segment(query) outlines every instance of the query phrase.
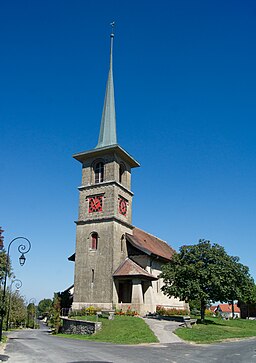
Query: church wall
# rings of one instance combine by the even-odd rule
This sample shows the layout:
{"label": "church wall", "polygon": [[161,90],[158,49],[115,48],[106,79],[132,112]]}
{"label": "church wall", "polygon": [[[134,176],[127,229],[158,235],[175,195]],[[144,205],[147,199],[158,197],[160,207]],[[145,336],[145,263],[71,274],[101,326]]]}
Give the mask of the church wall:
{"label": "church wall", "polygon": [[148,268],[149,265],[150,267],[150,257],[148,255],[142,254],[140,255],[134,255],[130,256],[131,259],[143,268],[147,270],[149,272],[147,268]]}
{"label": "church wall", "polygon": [[[112,240],[113,222],[103,224],[99,223],[93,223],[89,225],[77,226],[77,241],[76,254],[75,275],[75,279],[74,302],[92,303],[93,302],[97,303],[112,302],[112,264],[113,260],[112,247]],[[97,232],[99,237],[97,250],[91,250],[91,232]]]}
{"label": "church wall", "polygon": [[[187,304],[183,301],[181,301],[177,298],[171,297],[170,299],[168,296],[164,295],[161,289],[164,283],[162,278],[160,278],[156,281],[152,282],[153,287],[155,304],[158,305],[162,305],[169,308],[186,309],[188,308],[188,304]],[[156,276],[156,277],[160,275],[162,269],[162,265],[165,263],[158,261],[160,260],[153,260],[151,264],[151,271],[152,275]]]}
{"label": "church wall", "polygon": [[[158,278],[158,280],[149,282],[143,282],[144,286],[144,304],[140,308],[140,313],[155,312],[157,305],[162,305],[168,308],[187,309],[188,305],[185,302],[173,297],[170,298],[163,294],[161,288],[163,285],[163,278]],[[147,255],[132,255],[131,258],[148,272],[154,276],[157,277],[160,275],[164,262],[159,260],[154,259]],[[146,284],[149,286],[145,289]]]}

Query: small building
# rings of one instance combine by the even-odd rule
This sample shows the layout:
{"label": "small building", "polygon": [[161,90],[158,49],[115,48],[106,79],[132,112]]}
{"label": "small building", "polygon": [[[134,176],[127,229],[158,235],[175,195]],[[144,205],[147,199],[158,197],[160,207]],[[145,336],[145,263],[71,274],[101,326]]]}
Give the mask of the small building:
{"label": "small building", "polygon": [[256,304],[254,303],[248,304],[241,301],[240,302],[239,300],[238,305],[240,308],[241,314],[241,318],[246,319],[251,319],[249,318],[256,319]]}
{"label": "small building", "polygon": [[[215,311],[219,313],[223,318],[227,318],[228,319],[233,317],[232,314],[232,304],[219,304],[216,309]],[[238,304],[234,304],[234,318],[240,318],[240,308],[236,305]]]}
{"label": "small building", "polygon": [[[99,136],[97,145],[94,149],[78,153],[72,156],[82,165],[82,184],[78,187],[79,193],[79,211],[76,234],[76,252],[68,259],[75,262],[74,291],[72,309],[76,310],[91,305],[99,308],[112,309],[134,309],[140,314],[155,311],[158,304],[169,308],[188,309],[188,304],[176,298],[169,298],[162,293],[161,288],[163,283],[159,276],[163,265],[171,260],[174,250],[164,241],[132,225],[132,207],[133,193],[131,189],[131,177],[132,169],[140,166],[138,162],[117,143],[112,61],[114,35],[112,32],[110,47],[110,64]],[[134,136],[134,142],[142,142]],[[129,125],[127,125],[127,133],[129,133]],[[149,197],[153,198],[153,192]]]}

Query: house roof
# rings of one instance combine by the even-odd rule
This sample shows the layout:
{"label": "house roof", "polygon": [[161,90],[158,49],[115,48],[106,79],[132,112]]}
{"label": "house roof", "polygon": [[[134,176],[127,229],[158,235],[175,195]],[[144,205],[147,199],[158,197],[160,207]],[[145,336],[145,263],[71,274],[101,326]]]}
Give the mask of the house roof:
{"label": "house roof", "polygon": [[166,242],[140,229],[135,227],[133,230],[133,234],[126,233],[126,237],[129,242],[135,247],[140,250],[149,255],[155,255],[167,260],[171,260],[172,257],[175,252],[175,250],[169,246]]}
{"label": "house roof", "polygon": [[121,264],[113,274],[113,277],[142,277],[147,279],[148,280],[157,280],[157,277],[156,277],[149,273],[129,258],[127,257]]}
{"label": "house roof", "polygon": [[[220,310],[222,312],[227,313],[231,313],[232,311],[232,305],[230,304],[219,304],[218,306],[218,310]],[[234,312],[236,313],[240,313],[240,308],[236,305],[238,304],[234,304]]]}
{"label": "house roof", "polygon": [[74,284],[72,284],[72,285],[65,289],[63,292],[71,292],[69,293],[73,294],[74,286]]}
{"label": "house roof", "polygon": [[[157,256],[165,260],[170,261],[172,257],[175,252],[175,250],[171,247],[164,241],[140,229],[136,227],[133,230],[133,234],[126,233],[126,239],[136,248],[148,255]],[[68,258],[69,261],[75,261],[75,253]]]}
{"label": "house roof", "polygon": [[209,308],[211,312],[215,312],[218,306],[216,305],[214,306],[210,306],[210,308]]}

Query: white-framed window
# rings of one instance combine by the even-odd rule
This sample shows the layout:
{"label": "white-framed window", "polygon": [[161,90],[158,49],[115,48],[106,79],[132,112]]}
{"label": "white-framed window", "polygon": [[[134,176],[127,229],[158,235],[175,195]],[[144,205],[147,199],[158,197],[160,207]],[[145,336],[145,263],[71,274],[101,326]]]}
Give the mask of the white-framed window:
{"label": "white-framed window", "polygon": [[94,168],[95,180],[95,184],[96,184],[100,183],[104,181],[104,165],[102,161],[100,161],[96,163]]}

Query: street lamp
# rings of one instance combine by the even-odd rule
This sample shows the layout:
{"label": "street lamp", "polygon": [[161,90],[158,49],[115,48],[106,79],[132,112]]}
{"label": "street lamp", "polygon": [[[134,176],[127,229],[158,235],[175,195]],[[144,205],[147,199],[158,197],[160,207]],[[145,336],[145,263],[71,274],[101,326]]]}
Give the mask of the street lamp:
{"label": "street lamp", "polygon": [[17,279],[16,279],[12,281],[9,288],[9,301],[7,314],[6,323],[6,329],[8,332],[9,326],[9,321],[11,306],[11,299],[12,289],[12,285],[15,284],[16,290],[18,290],[22,287],[22,283],[21,280]]}
{"label": "street lamp", "polygon": [[9,262],[10,258],[10,248],[13,242],[19,239],[22,239],[26,241],[26,245],[22,244],[21,243],[18,247],[18,252],[22,254],[21,255],[19,259],[20,265],[23,266],[26,260],[25,255],[25,254],[29,252],[31,248],[31,244],[29,240],[27,238],[23,237],[16,237],[9,243],[6,256],[6,261],[4,275],[3,295],[2,296],[2,305],[0,313],[0,319],[1,317],[0,324],[0,343],[2,340],[3,322],[5,315],[6,311],[5,310],[6,288]]}

